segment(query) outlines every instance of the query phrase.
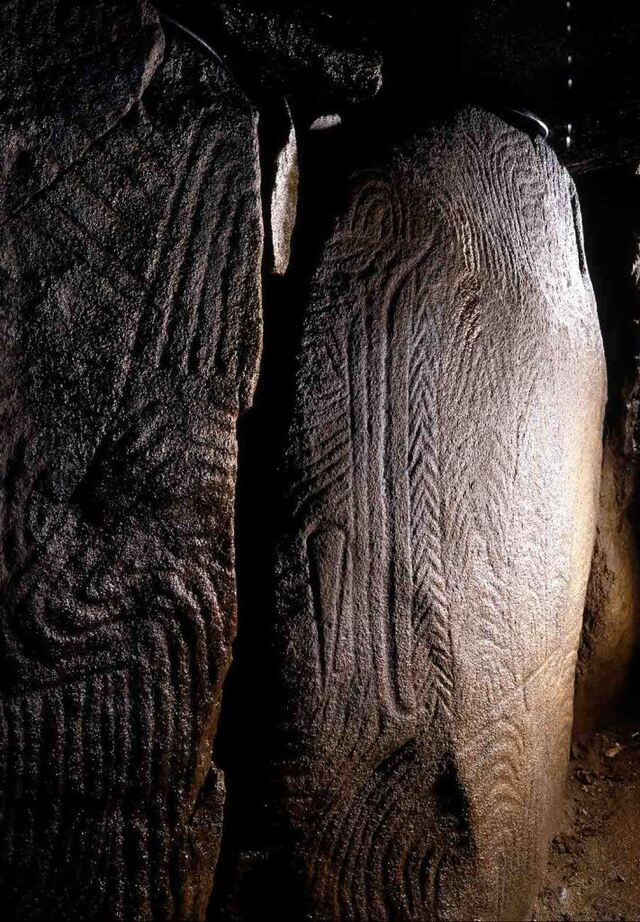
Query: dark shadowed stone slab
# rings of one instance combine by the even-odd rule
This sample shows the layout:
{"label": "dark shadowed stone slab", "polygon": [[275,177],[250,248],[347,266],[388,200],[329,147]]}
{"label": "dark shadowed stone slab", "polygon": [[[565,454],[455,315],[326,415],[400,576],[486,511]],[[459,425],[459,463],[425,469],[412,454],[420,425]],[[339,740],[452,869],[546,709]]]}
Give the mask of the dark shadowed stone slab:
{"label": "dark shadowed stone slab", "polygon": [[[233,530],[237,416],[251,400],[260,348],[260,264],[262,245],[255,113],[217,62],[188,41],[167,36],[164,58],[138,104],[41,192],[2,212],[0,387],[1,526],[0,531],[0,912],[5,918],[204,918],[217,856],[224,794],[222,776],[212,758],[221,693],[235,630]],[[141,81],[125,68],[107,75],[114,92]]]}
{"label": "dark shadowed stone slab", "polygon": [[579,178],[587,244],[587,254],[601,318],[609,375],[609,395],[606,417],[602,479],[595,545],[585,607],[585,615],[576,680],[574,734],[577,739],[611,725],[625,712],[630,695],[635,698],[637,683],[637,658],[640,645],[640,554],[638,527],[638,510],[640,377],[638,363],[638,324],[640,317],[640,177],[634,167],[600,172]]}
{"label": "dark shadowed stone slab", "polygon": [[584,623],[576,676],[575,712],[573,734],[579,740],[618,721],[626,709],[629,694],[635,694],[637,657],[640,646],[640,559],[635,519],[637,496],[637,461],[620,453],[617,441],[610,435],[605,442],[600,499],[595,545],[586,599]]}
{"label": "dark shadowed stone slab", "polygon": [[378,54],[362,40],[362,29],[350,25],[344,17],[336,17],[325,5],[292,2],[264,4],[258,0],[232,0],[226,3],[215,0],[165,0],[157,6],[191,26],[215,47],[233,67],[235,73],[258,93],[273,92],[304,100],[314,108],[329,102],[355,102],[372,98],[380,88],[382,77],[382,61]]}
{"label": "dark shadowed stone slab", "polygon": [[231,47],[237,49],[236,53],[239,63],[245,58],[247,68],[254,72],[252,79],[258,79],[281,91],[296,94],[302,89],[310,89],[325,99],[339,99],[353,102],[371,97],[378,91],[381,81],[381,61],[376,55],[362,47],[356,39],[357,33],[344,29],[344,23],[334,24],[322,7],[299,9],[293,8],[280,13],[262,9],[260,4],[230,2],[219,4],[221,21]]}
{"label": "dark shadowed stone slab", "polygon": [[138,99],[149,81],[162,54],[164,40],[154,8],[140,0],[98,0],[89,6],[54,0],[8,0],[0,5],[0,177],[11,202],[18,203],[52,181],[59,171],[76,158],[120,119]]}
{"label": "dark shadowed stone slab", "polygon": [[[284,686],[266,795],[280,821],[272,823],[274,849],[301,878],[299,917],[337,920],[530,919],[565,769],[571,727],[573,680],[597,505],[605,373],[594,299],[582,252],[580,217],[573,184],[550,149],[481,110],[469,110],[355,171],[349,195],[318,258],[303,316],[285,464],[286,505],[277,546],[277,611],[273,649]],[[252,885],[269,883],[254,854]]]}
{"label": "dark shadowed stone slab", "polygon": [[257,93],[269,90],[284,93],[311,104],[317,116],[327,114],[327,104],[369,99],[381,88],[382,113],[375,104],[368,115],[385,134],[389,117],[408,122],[441,115],[447,105],[474,102],[495,110],[521,128],[521,117],[512,110],[530,110],[551,129],[550,142],[563,162],[577,172],[636,160],[640,157],[640,70],[637,65],[640,48],[640,7],[625,0],[611,0],[606,5],[572,0],[542,0],[524,5],[520,0],[454,0],[437,8],[412,0],[367,5],[351,0],[325,0],[320,4],[296,0],[204,0],[163,0],[158,4],[195,25],[226,58]]}
{"label": "dark shadowed stone slab", "polygon": [[[640,7],[628,0],[611,0],[607,4],[570,0],[539,0],[533,4],[515,0],[456,0],[437,6],[416,0],[364,4],[356,0],[324,0],[320,5],[302,0],[226,0],[206,0],[216,24],[212,36],[228,32],[238,62],[246,59],[247,69],[289,84],[287,92],[300,89],[303,62],[325,78],[324,86],[352,86],[362,94],[366,68],[355,54],[339,54],[341,36],[357,35],[363,49],[376,48],[383,61],[383,95],[392,114],[400,111],[405,119],[440,113],[444,101],[479,101],[505,113],[508,108],[526,108],[537,114],[551,129],[550,141],[562,161],[576,171],[636,160],[640,157],[640,70],[637,65],[640,48]],[[186,10],[203,6],[196,0],[171,0]],[[289,24],[289,29],[274,27],[276,22]]]}

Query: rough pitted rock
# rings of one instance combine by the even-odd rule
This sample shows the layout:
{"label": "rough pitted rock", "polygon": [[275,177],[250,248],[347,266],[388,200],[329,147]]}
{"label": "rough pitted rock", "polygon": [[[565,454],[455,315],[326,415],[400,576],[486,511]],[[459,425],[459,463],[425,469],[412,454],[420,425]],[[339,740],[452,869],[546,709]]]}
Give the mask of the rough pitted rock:
{"label": "rough pitted rock", "polygon": [[382,63],[380,56],[362,39],[362,28],[351,27],[344,16],[338,16],[324,4],[289,2],[263,3],[259,0],[232,0],[226,3],[215,0],[167,0],[158,5],[195,30],[221,52],[239,77],[261,95],[275,92],[303,100],[313,108],[332,102],[353,103],[373,97],[381,87]]}
{"label": "rough pitted rock", "polygon": [[[299,916],[326,920],[529,919],[545,859],[550,825],[563,785],[571,726],[574,671],[597,510],[605,372],[594,299],[582,252],[580,216],[572,182],[550,149],[479,109],[468,110],[355,170],[350,195],[320,253],[303,314],[285,465],[286,507],[277,547],[277,611],[272,652],[278,660],[282,703],[271,736],[275,752],[264,790],[276,818],[263,860],[298,870]],[[269,880],[253,854],[248,888]]]}
{"label": "rough pitted rock", "polygon": [[584,177],[580,180],[584,219],[588,235],[588,259],[598,299],[609,371],[609,396],[605,425],[602,481],[594,554],[587,592],[584,622],[576,679],[574,734],[577,740],[613,724],[627,708],[630,695],[635,699],[637,657],[640,644],[640,555],[638,527],[638,505],[640,378],[638,359],[638,321],[640,314],[639,242],[640,238],[640,177],[635,171],[625,169]]}
{"label": "rough pitted rock", "polygon": [[[111,31],[113,9],[97,4],[81,18],[95,45],[71,45],[89,73],[100,72],[117,97],[121,87],[148,87],[114,125],[112,107],[87,109],[85,154],[76,160],[75,123],[56,179],[33,196],[30,177],[14,177],[1,213],[2,340],[0,346],[1,589],[0,642],[0,913],[5,918],[204,918],[217,857],[224,793],[222,777],[212,757],[221,693],[235,630],[233,530],[237,417],[251,399],[260,347],[260,261],[262,244],[255,113],[217,62],[188,41],[167,35],[164,57],[150,80],[147,31],[127,36],[136,60],[91,57],[104,52],[103,25]],[[55,21],[69,6],[40,3],[42,22]],[[73,96],[83,86],[54,69],[50,77]],[[25,135],[38,163],[43,149],[39,132]],[[146,9],[128,3],[141,20],[155,21]]]}
{"label": "rough pitted rock", "polygon": [[148,83],[162,54],[164,37],[154,10],[145,2],[121,0],[92,0],[91,7],[54,0],[9,0],[0,5],[0,173],[3,197],[8,196],[12,204],[19,204],[53,180],[57,173],[85,151],[95,139],[110,129],[135,103]]}
{"label": "rough pitted rock", "polygon": [[640,645],[640,557],[634,519],[637,499],[637,461],[620,453],[614,439],[608,438],[605,443],[599,508],[594,552],[586,597],[584,621],[576,677],[575,711],[573,733],[578,739],[610,725],[623,713],[629,693],[633,689],[637,652]]}

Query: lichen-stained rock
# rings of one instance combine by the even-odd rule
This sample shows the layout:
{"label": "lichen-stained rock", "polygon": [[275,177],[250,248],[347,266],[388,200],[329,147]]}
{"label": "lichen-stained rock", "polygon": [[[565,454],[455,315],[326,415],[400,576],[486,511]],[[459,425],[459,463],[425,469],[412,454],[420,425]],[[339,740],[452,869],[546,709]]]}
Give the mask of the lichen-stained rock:
{"label": "lichen-stained rock", "polygon": [[[233,519],[236,454],[235,420],[251,399],[260,347],[260,264],[262,245],[255,113],[219,64],[185,39],[167,36],[165,52],[140,101],[104,133],[104,112],[94,112],[88,148],[37,193],[3,201],[1,217],[0,466],[0,913],[3,918],[204,918],[217,856],[224,793],[221,774],[212,758],[222,686],[235,630]],[[109,75],[115,93],[131,76],[117,71]],[[108,67],[83,48],[89,70]],[[104,22],[94,10],[85,14],[98,34]],[[40,7],[55,16],[55,3]]]}
{"label": "lichen-stained rock", "polygon": [[319,257],[305,310],[286,457],[287,510],[278,545],[277,643],[286,697],[274,738],[283,742],[270,770],[290,863],[300,870],[305,917],[328,920],[524,919],[530,917],[565,769],[571,726],[574,672],[597,507],[605,372],[594,299],[582,252],[580,217],[572,182],[549,148],[479,109],[467,110],[356,170],[350,194]]}

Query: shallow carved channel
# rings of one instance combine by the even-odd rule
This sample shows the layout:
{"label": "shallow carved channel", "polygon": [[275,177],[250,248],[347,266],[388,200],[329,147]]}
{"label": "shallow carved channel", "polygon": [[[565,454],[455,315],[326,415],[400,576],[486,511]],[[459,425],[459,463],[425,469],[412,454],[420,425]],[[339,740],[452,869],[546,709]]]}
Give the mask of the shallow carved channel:
{"label": "shallow carved channel", "polygon": [[[283,4],[167,2],[162,14],[148,0],[97,0],[88,8],[59,0],[9,0],[0,10],[0,917],[10,919],[320,920],[327,922],[531,919],[567,779],[579,645],[576,734],[614,719],[633,681],[637,654],[636,483],[637,349],[625,342],[625,370],[612,348],[624,310],[601,320],[611,375],[607,419],[605,358],[575,185],[532,113],[511,108],[497,75],[543,102],[556,92],[533,38],[566,59],[566,22],[554,8],[522,19],[532,45],[522,47],[512,4],[470,3],[459,20],[458,63],[452,45],[453,6],[425,71],[432,76],[446,59],[452,83],[420,110],[404,91],[420,65],[397,42],[415,20],[343,12]],[[633,141],[626,124],[609,132],[614,105],[599,88],[592,105],[582,90],[572,123],[565,97],[549,102],[552,129],[573,125],[563,160],[575,169],[626,158]],[[612,64],[610,85],[633,113],[626,68]],[[623,63],[632,50],[624,27],[609,36]],[[594,82],[582,58],[575,72]]]}

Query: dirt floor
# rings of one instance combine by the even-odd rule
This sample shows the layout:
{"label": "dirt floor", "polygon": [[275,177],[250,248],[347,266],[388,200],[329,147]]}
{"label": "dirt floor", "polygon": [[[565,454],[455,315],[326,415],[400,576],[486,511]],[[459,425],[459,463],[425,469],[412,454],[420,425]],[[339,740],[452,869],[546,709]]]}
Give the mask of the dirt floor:
{"label": "dirt floor", "polygon": [[623,724],[614,730],[598,735],[586,745],[573,744],[563,827],[553,841],[546,880],[536,907],[534,920],[640,920],[640,725]]}

